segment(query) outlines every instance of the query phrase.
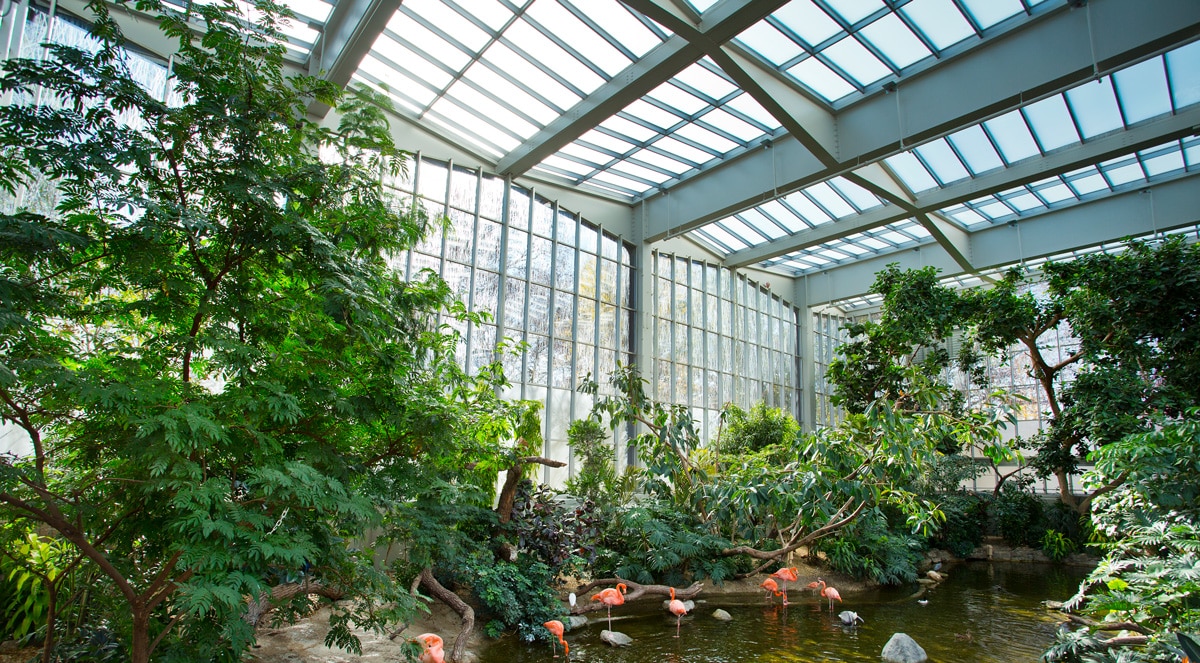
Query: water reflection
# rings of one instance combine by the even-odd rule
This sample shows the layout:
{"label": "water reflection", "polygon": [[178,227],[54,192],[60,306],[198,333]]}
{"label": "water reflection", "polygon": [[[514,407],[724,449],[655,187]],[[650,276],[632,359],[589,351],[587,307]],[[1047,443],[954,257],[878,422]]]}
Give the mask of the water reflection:
{"label": "water reflection", "polygon": [[[1065,600],[1073,594],[1087,569],[1067,569],[1045,565],[972,563],[947,567],[948,580],[927,592],[924,606],[915,600],[915,586],[847,595],[831,614],[824,599],[806,592],[795,592],[789,606],[764,603],[760,595],[710,596],[682,621],[679,639],[675,638],[675,619],[657,605],[624,605],[622,619],[614,619],[613,627],[635,639],[632,647],[615,650],[598,640],[604,626],[602,614],[590,624],[567,634],[572,661],[611,662],[733,663],[757,660],[808,662],[877,660],[885,643],[895,631],[910,634],[937,662],[971,661],[975,663],[1037,663],[1054,636],[1058,616],[1040,606],[1043,599]],[[481,663],[519,663],[551,660],[548,643],[525,644],[507,638],[483,651]],[[836,613],[841,610],[855,610],[866,622],[855,627],[843,625]],[[710,616],[717,607],[732,614],[732,622],[719,622]]]}

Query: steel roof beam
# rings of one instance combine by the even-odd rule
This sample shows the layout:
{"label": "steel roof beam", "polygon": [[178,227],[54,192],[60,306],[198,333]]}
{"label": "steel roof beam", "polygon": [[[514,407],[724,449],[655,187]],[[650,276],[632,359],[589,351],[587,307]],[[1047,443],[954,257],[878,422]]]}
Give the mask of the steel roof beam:
{"label": "steel roof beam", "polygon": [[[677,33],[650,51],[647,55],[613,78],[498,161],[496,170],[503,174],[520,175],[677,74],[681,70],[700,59],[711,48],[711,43],[723,43],[786,3],[786,0],[724,0],[706,11],[698,25],[671,3],[665,3],[661,0],[621,0],[628,6],[663,24]],[[695,42],[678,34],[687,31]]]}
{"label": "steel roof beam", "polygon": [[[346,86],[373,45],[401,4],[401,0],[339,0],[335,5],[309,55],[307,66],[309,75],[321,77],[342,87]],[[331,107],[315,99],[308,106],[308,114],[321,118],[325,117]]]}
{"label": "steel roof beam", "polygon": [[[1024,217],[1013,223],[989,227],[969,234],[970,250],[979,269],[990,269],[1120,241],[1130,237],[1141,237],[1200,224],[1200,209],[1194,203],[1200,196],[1200,173],[1192,172],[1156,183]],[[946,276],[959,276],[971,271],[961,268],[938,244],[927,244],[912,250],[903,250],[834,267],[798,280],[800,288],[807,282],[811,305],[868,294],[877,273],[891,263],[898,263],[901,269],[935,266]]]}
{"label": "steel roof beam", "polygon": [[[1200,3],[1193,0],[1158,0],[1151,12],[1137,0],[1093,0],[1080,9],[1062,8],[903,80],[891,94],[876,93],[839,111],[835,116],[839,163],[831,167],[814,158],[776,170],[776,179],[741,175],[738,171],[754,173],[772,172],[772,153],[755,150],[699,173],[670,188],[671,233],[684,232],[816,182],[854,170],[870,162],[900,152],[926,140],[952,132],[1113,71],[1193,39],[1200,24]],[[647,225],[642,234],[648,242],[667,236],[667,198],[660,192],[645,198]],[[775,139],[773,148],[800,153],[803,140],[785,136]]]}
{"label": "steel roof beam", "polygon": [[[831,240],[913,217],[917,213],[928,213],[982,196],[1134,152],[1193,134],[1200,125],[1200,106],[1193,106],[1175,114],[1148,121],[1131,129],[1110,134],[1079,145],[1062,149],[1044,156],[1027,159],[1010,167],[918,195],[912,205],[887,205],[869,210],[859,215],[833,222],[765,244],[733,253],[724,262],[727,267],[742,267],[798,250],[819,245]],[[680,192],[670,191],[671,197],[678,197]]]}

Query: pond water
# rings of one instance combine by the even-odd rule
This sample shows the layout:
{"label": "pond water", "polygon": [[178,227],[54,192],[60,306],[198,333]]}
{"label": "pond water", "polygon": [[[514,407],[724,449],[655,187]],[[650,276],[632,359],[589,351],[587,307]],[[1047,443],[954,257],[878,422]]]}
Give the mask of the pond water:
{"label": "pond water", "polygon": [[[794,662],[844,661],[876,661],[891,634],[902,631],[913,637],[935,663],[1036,663],[1052,641],[1060,618],[1040,604],[1045,599],[1064,601],[1074,593],[1088,569],[1037,564],[971,562],[943,568],[949,579],[920,596],[926,603],[918,603],[916,585],[846,595],[831,615],[826,602],[807,590],[789,588],[790,605],[784,609],[777,598],[770,605],[759,595],[701,595],[693,614],[684,618],[677,639],[675,618],[660,608],[661,604],[625,605],[613,610],[613,629],[634,638],[632,647],[615,649],[599,640],[600,631],[606,628],[603,612],[589,614],[590,624],[566,634],[572,661],[617,662],[733,663],[751,661]],[[510,637],[499,640],[482,652],[481,663],[543,662],[552,660],[549,643],[521,643]],[[866,622],[855,628],[844,627],[835,615],[842,610],[855,610]],[[717,607],[732,614],[732,622],[719,622],[710,616]]]}

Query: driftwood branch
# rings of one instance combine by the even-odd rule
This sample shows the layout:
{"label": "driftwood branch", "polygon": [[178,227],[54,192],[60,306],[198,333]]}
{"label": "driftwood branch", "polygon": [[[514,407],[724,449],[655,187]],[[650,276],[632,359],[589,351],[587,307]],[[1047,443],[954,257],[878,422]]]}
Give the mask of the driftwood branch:
{"label": "driftwood branch", "polygon": [[422,586],[434,597],[446,604],[462,617],[462,627],[456,639],[451,653],[450,660],[457,663],[464,660],[464,654],[467,642],[474,625],[474,611],[459,596],[440,584],[434,576],[430,568],[425,568],[419,575]]}
{"label": "driftwood branch", "polygon": [[311,580],[307,579],[299,583],[286,583],[273,587],[270,592],[264,592],[256,599],[249,601],[243,619],[253,625],[258,625],[262,618],[273,610],[279,605],[299,595],[318,595],[333,600],[339,600],[344,597],[344,593],[341,589],[327,586]]}
{"label": "driftwood branch", "polygon": [[534,463],[557,468],[565,467],[566,463],[548,458],[537,456],[525,456],[517,459],[514,465],[507,470],[504,485],[500,493],[496,510],[501,524],[510,522],[515,502],[516,491],[524,471],[524,465]]}
{"label": "driftwood branch", "polygon": [[1077,623],[1099,631],[1123,631],[1121,630],[1133,631],[1145,635],[1150,635],[1152,631],[1134,622],[1099,622],[1077,615],[1070,614],[1066,617],[1072,622]]}
{"label": "driftwood branch", "polygon": [[[616,578],[610,578],[591,582],[581,587],[578,593],[582,595],[597,587],[606,586],[614,586],[619,583],[625,584],[629,591],[624,595],[626,602],[637,600],[644,597],[653,596],[669,597],[672,587],[665,585],[645,585]],[[585,600],[581,598],[569,612],[574,615],[605,609],[605,604],[599,601]],[[703,589],[703,583],[697,581],[685,589],[675,589],[675,597],[682,600],[691,599],[699,595]]]}

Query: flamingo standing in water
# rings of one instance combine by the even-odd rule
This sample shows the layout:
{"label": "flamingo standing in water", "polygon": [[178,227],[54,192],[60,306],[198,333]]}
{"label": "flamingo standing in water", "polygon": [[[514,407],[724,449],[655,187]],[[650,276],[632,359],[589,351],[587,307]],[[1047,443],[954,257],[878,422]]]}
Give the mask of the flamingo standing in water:
{"label": "flamingo standing in water", "polygon": [[835,588],[827,586],[823,579],[818,578],[821,596],[829,599],[830,610],[832,614],[834,600],[842,601],[839,591]]}
{"label": "flamingo standing in water", "polygon": [[[564,638],[564,626],[562,622],[558,620],[550,620],[543,624],[558,640],[564,648],[564,656],[569,657],[569,647]],[[556,647],[552,640],[552,646],[554,653],[554,658],[558,658]]]}
{"label": "flamingo standing in water", "polygon": [[592,596],[590,600],[603,602],[606,606],[608,610],[608,621],[609,629],[611,632],[611,607],[616,606],[623,605],[625,601],[625,594],[627,590],[627,586],[623,583],[618,583],[615,588],[607,588]]}
{"label": "flamingo standing in water", "polygon": [[440,636],[432,633],[425,633],[417,636],[415,640],[422,645],[423,650],[418,659],[422,663],[444,663],[445,657],[443,649],[444,645],[443,640]]}
{"label": "flamingo standing in water", "polygon": [[783,605],[788,605],[787,586],[787,582],[794,582],[798,580],[797,567],[784,567],[771,574],[772,578],[782,581]]}
{"label": "flamingo standing in water", "polygon": [[776,596],[782,595],[778,585],[773,578],[769,578],[759,585],[759,586],[768,592],[765,597],[768,601],[771,599],[772,592]]}
{"label": "flamingo standing in water", "polygon": [[681,601],[675,598],[675,589],[670,587],[670,593],[671,599],[668,605],[669,611],[677,617],[677,633],[675,637],[679,638],[679,630],[681,617],[688,612],[686,605]]}

